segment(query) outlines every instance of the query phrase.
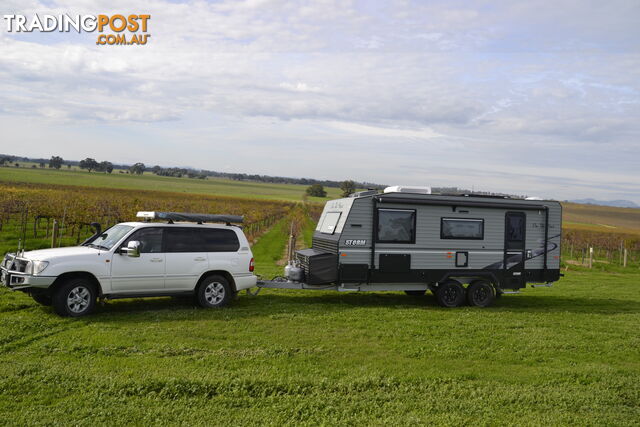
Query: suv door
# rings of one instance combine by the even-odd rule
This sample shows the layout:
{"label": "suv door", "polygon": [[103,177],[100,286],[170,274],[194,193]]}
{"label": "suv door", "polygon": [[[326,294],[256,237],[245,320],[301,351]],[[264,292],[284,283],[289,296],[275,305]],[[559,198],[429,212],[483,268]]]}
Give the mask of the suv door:
{"label": "suv door", "polygon": [[165,287],[168,290],[192,290],[203,273],[207,271],[209,267],[207,254],[201,238],[201,228],[176,226],[165,229],[166,272]]}
{"label": "suv door", "polygon": [[[133,232],[116,250],[113,255],[111,265],[111,276],[112,290],[119,292],[144,292],[163,291],[165,286],[165,255],[162,251],[163,245],[163,227],[146,227]],[[125,253],[120,248],[126,248],[130,241],[139,241],[140,257],[130,257]]]}

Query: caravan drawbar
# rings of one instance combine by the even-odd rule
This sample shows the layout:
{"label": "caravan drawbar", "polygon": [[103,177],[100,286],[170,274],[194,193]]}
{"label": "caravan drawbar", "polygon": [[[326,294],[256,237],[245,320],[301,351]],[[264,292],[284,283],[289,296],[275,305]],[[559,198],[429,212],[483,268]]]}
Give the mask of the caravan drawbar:
{"label": "caravan drawbar", "polygon": [[491,196],[431,194],[430,190],[417,187],[388,187],[383,194],[376,191],[359,192],[349,197],[327,202],[314,232],[311,248],[297,251],[292,265],[287,265],[284,279],[258,282],[259,287],[298,289],[332,289],[346,291],[404,291],[410,295],[422,295],[428,290],[433,292],[440,305],[452,308],[467,303],[474,306],[487,307],[502,293],[516,293],[530,282],[534,286],[549,286],[560,278],[560,253],[562,208],[558,201]]}

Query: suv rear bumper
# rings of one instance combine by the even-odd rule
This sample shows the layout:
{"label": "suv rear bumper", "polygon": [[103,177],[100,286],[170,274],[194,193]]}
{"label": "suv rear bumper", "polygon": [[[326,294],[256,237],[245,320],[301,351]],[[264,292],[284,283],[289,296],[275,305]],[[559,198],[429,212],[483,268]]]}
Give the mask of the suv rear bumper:
{"label": "suv rear bumper", "polygon": [[233,278],[235,282],[236,292],[244,289],[248,289],[257,285],[257,276],[252,274],[248,274],[250,275],[234,276]]}
{"label": "suv rear bumper", "polygon": [[13,290],[19,290],[29,288],[35,288],[46,289],[52,285],[56,278],[51,276],[35,276],[28,274],[19,272],[9,271],[4,267],[0,267],[0,284]]}

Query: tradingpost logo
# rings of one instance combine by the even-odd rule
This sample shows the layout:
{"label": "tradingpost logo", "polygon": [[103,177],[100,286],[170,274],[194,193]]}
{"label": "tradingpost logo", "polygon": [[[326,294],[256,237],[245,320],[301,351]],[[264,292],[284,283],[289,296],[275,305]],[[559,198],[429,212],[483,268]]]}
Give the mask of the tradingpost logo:
{"label": "tradingpost logo", "polygon": [[124,15],[120,14],[108,15],[80,15],[70,16],[66,14],[60,15],[36,14],[31,17],[23,15],[3,15],[8,33],[55,32],[67,32],[88,33],[95,32],[99,33],[96,41],[96,45],[146,45],[151,36],[148,32],[148,23],[151,18],[148,14],[136,14]]}

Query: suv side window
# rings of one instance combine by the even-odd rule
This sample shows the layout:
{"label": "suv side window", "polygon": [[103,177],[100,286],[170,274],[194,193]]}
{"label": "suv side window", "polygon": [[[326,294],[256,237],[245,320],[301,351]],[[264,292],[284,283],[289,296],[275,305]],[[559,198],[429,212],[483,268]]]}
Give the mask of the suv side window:
{"label": "suv side window", "polygon": [[135,232],[124,242],[123,246],[126,247],[130,241],[139,241],[140,245],[139,249],[141,253],[158,253],[162,252],[163,234],[163,229],[158,227],[153,227],[149,228],[143,228]]}
{"label": "suv side window", "polygon": [[236,234],[233,230],[223,229],[210,229],[187,227],[166,228],[166,252],[170,253],[183,252],[234,252],[238,250],[240,246],[238,238]]}
{"label": "suv side window", "polygon": [[240,248],[240,244],[237,235],[233,230],[225,229],[208,229],[204,230],[201,230],[201,238],[203,241],[204,252],[236,252]]}
{"label": "suv side window", "polygon": [[192,232],[193,228],[180,227],[172,228],[166,228],[166,240],[165,247],[167,253],[175,252],[203,252],[196,246],[198,246],[194,240],[197,236]]}

